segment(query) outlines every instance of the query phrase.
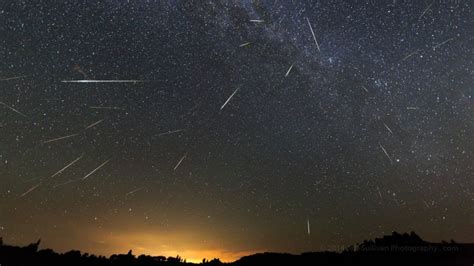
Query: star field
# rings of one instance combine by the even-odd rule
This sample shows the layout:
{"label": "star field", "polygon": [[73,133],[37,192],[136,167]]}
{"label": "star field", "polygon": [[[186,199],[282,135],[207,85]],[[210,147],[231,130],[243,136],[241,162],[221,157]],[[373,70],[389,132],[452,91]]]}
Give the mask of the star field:
{"label": "star field", "polygon": [[472,96],[474,84],[474,7],[471,1],[453,0],[417,1],[123,1],[5,1],[0,4],[0,133],[0,234],[7,243],[24,244],[42,237],[42,245],[62,251],[73,249],[107,255],[132,249],[138,253],[176,255],[199,261],[204,257],[221,257],[225,262],[258,251],[300,252],[333,249],[393,231],[415,231],[428,240],[454,239],[461,242],[473,241],[474,187],[474,114]]}

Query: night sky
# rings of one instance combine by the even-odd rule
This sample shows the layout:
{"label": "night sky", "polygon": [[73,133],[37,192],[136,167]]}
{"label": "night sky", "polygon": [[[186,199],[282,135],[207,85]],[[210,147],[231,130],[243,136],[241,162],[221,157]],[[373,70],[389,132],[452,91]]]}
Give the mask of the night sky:
{"label": "night sky", "polygon": [[134,254],[179,255],[192,261],[218,257],[227,262],[248,254],[265,251],[299,252],[335,249],[393,232],[416,232],[426,240],[474,241],[474,90],[474,2],[469,0],[311,1],[272,0],[266,1],[88,1],[58,1],[2,0],[0,6],[0,234],[8,244],[23,245],[42,238],[41,247],[64,251],[75,249],[104,256],[133,249]]}

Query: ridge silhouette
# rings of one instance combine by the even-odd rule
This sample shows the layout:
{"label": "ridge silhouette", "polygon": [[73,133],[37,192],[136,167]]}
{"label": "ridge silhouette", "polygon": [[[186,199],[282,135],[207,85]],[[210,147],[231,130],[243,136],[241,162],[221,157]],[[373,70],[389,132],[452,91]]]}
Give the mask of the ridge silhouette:
{"label": "ridge silhouette", "polygon": [[[392,234],[370,240],[365,240],[360,244],[350,246],[339,252],[332,251],[314,252],[303,253],[299,255],[284,253],[260,253],[243,257],[231,263],[223,263],[218,259],[208,260],[204,259],[199,265],[207,265],[215,266],[222,265],[239,266],[262,265],[436,265],[463,265],[470,266],[474,265],[474,243],[457,243],[452,240],[450,242],[432,243],[422,240],[415,232],[401,234],[394,231]],[[189,263],[178,255],[174,257],[140,255],[134,256],[131,249],[127,254],[114,254],[109,257],[92,255],[87,253],[82,254],[77,250],[73,250],[63,253],[57,253],[50,249],[39,250],[41,239],[36,242],[23,247],[12,246],[4,244],[0,236],[0,266],[9,266],[42,265],[48,266],[63,265],[77,266],[82,265],[140,266],[181,265],[198,265],[194,263]]]}

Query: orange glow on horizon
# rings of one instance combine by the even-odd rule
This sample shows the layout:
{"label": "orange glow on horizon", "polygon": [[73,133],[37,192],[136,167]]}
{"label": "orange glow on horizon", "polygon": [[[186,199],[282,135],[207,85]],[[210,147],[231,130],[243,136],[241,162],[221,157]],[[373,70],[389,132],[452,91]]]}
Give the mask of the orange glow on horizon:
{"label": "orange glow on horizon", "polygon": [[115,254],[122,254],[126,253],[131,249],[134,256],[143,255],[173,257],[179,256],[189,262],[198,263],[202,262],[203,258],[210,260],[217,258],[224,262],[232,262],[244,256],[264,251],[262,250],[227,250],[214,243],[210,243],[202,240],[199,235],[194,234],[174,233],[123,233],[121,234],[111,234],[103,236],[99,240],[95,237],[94,243],[103,246],[102,252],[108,255]]}

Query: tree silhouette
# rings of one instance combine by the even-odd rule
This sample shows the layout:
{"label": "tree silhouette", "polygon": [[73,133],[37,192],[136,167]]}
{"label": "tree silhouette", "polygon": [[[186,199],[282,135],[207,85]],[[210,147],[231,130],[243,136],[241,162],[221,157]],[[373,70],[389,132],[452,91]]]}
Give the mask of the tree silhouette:
{"label": "tree silhouette", "polygon": [[[234,266],[267,265],[398,265],[472,265],[474,254],[474,244],[459,244],[454,241],[437,243],[430,243],[423,240],[414,232],[401,234],[394,231],[392,234],[371,240],[365,240],[360,244],[348,247],[343,252],[311,252],[298,255],[275,253],[265,253],[246,256],[228,265]],[[23,247],[6,245],[0,236],[0,266],[9,266],[38,265],[58,266],[63,265],[77,266],[81,265],[94,266],[159,266],[192,265],[178,255],[173,257],[141,255],[136,257],[131,250],[126,254],[115,254],[108,257],[91,255],[87,253],[82,254],[77,250],[73,250],[60,254],[50,249],[38,250],[41,240]],[[203,259],[201,265],[208,265],[212,266],[227,265],[215,258],[210,260]]]}

